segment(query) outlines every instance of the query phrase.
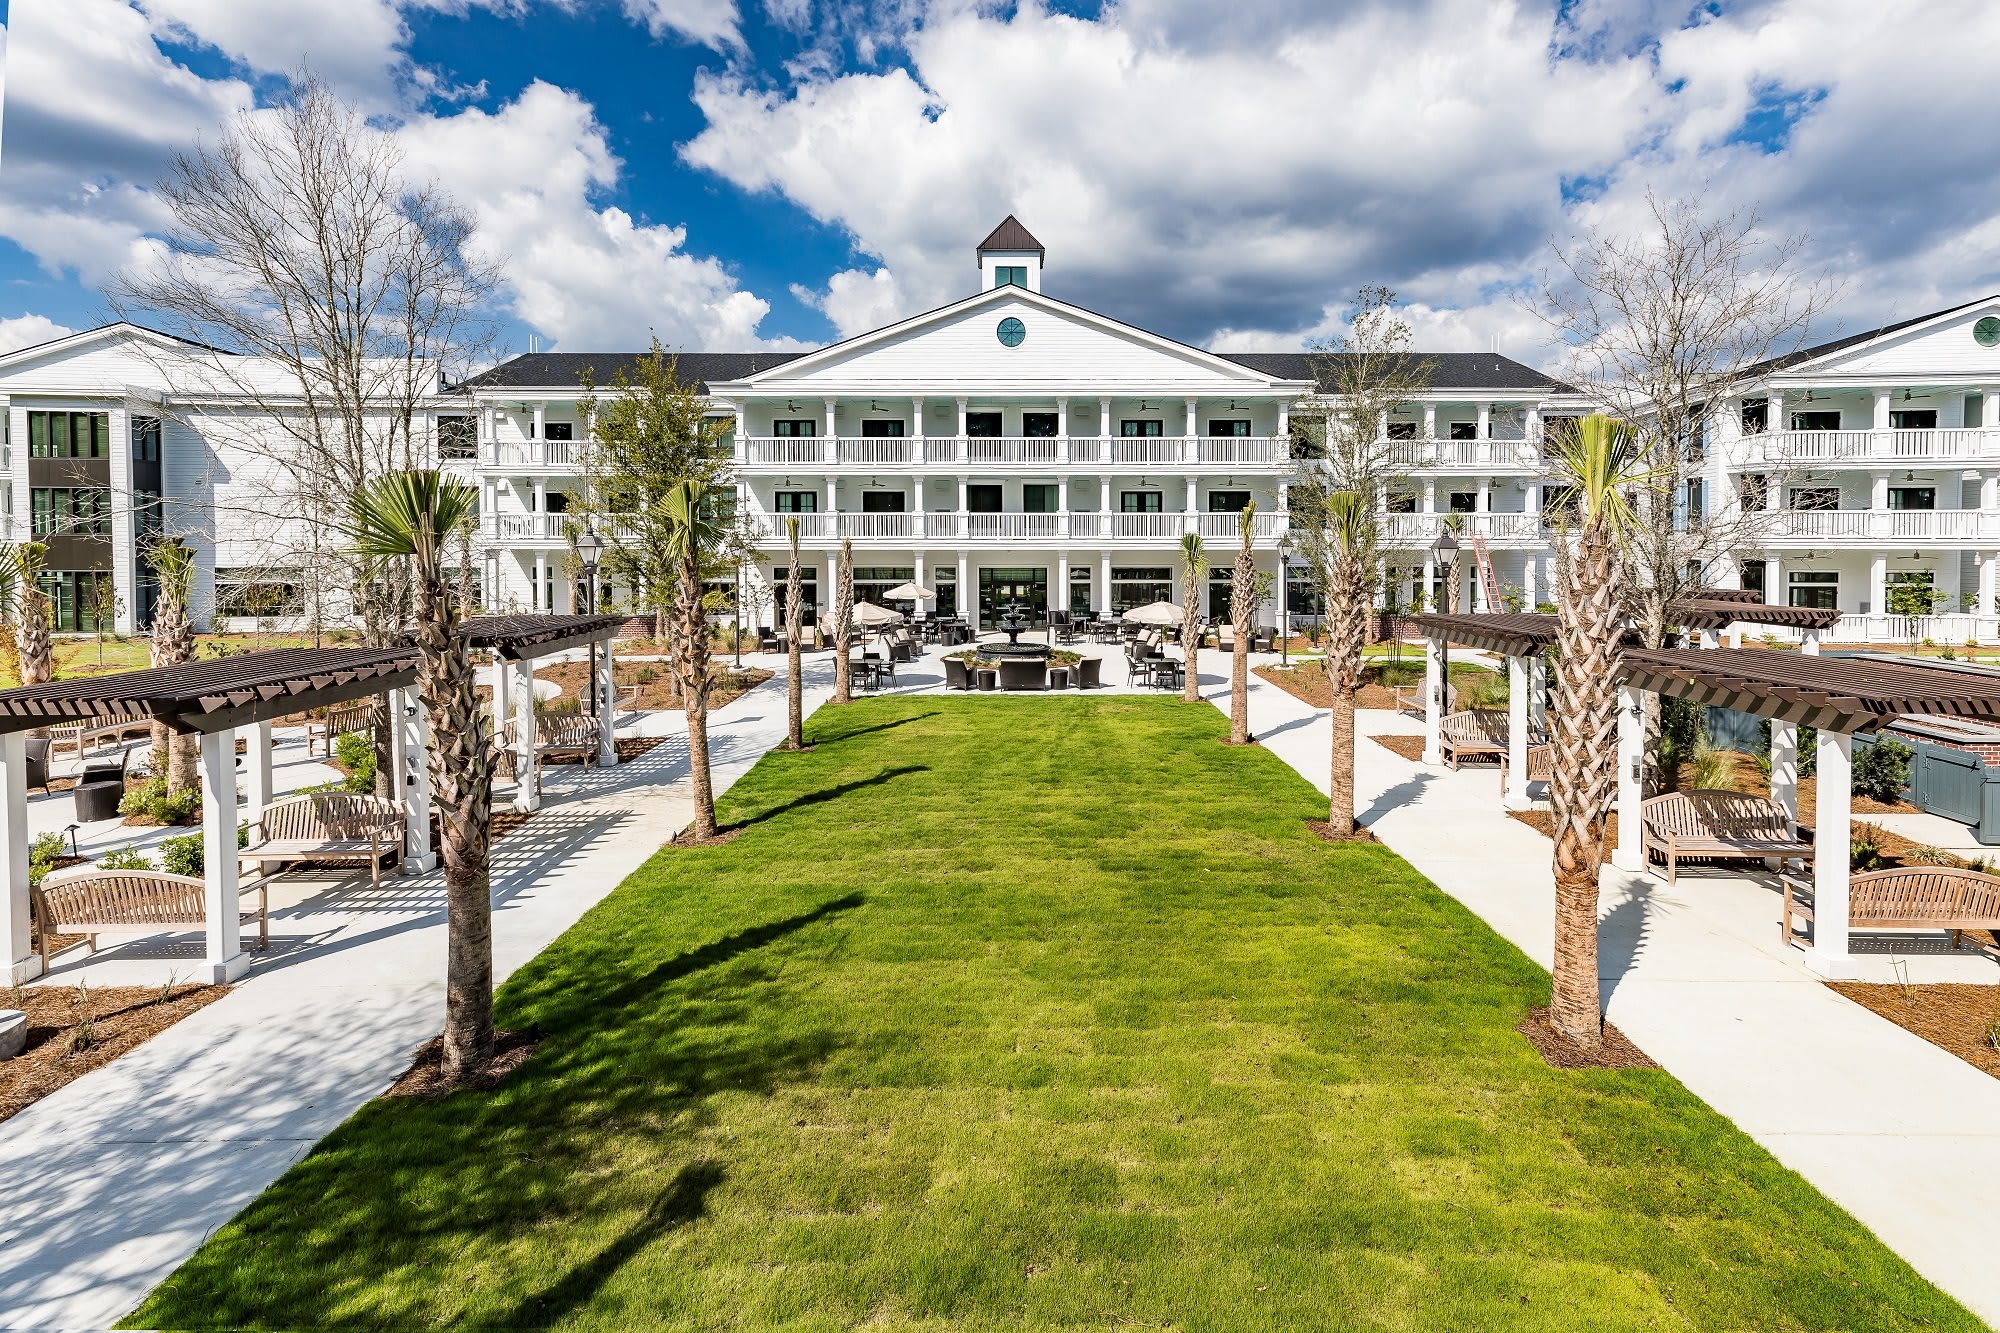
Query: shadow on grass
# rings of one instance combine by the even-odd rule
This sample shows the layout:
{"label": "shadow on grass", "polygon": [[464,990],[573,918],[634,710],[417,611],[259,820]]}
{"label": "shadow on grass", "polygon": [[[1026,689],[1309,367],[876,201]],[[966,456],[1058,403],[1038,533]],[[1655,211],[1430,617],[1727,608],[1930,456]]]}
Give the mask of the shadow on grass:
{"label": "shadow on grass", "polygon": [[822,737],[817,743],[822,745],[855,739],[869,734],[890,730],[921,721],[939,715],[933,710],[843,731]]}
{"label": "shadow on grass", "polygon": [[591,1007],[612,1014],[652,996],[658,989],[707,969],[719,966],[790,935],[820,921],[863,905],[866,896],[854,891],[788,918],[747,928],[678,955],[608,991],[591,997]]}
{"label": "shadow on grass", "polygon": [[[835,800],[850,793],[888,782],[900,777],[932,771],[925,765],[906,765],[885,769],[868,778],[837,784],[831,787],[807,793],[735,822],[731,827],[739,829],[748,828],[792,811]],[[823,740],[814,744],[816,749],[829,743]]]}
{"label": "shadow on grass", "polygon": [[603,1287],[629,1260],[662,1236],[705,1215],[708,1195],[726,1178],[725,1168],[709,1160],[686,1164],[640,1218],[594,1257],[567,1272],[545,1289],[523,1299],[491,1322],[482,1315],[480,1322],[503,1328],[545,1328],[590,1305]]}

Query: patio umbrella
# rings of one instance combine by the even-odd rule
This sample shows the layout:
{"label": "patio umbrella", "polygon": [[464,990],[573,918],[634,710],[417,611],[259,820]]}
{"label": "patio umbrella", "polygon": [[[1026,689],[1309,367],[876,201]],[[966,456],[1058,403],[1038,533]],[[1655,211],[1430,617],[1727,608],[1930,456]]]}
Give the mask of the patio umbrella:
{"label": "patio umbrella", "polygon": [[901,623],[905,618],[902,613],[889,610],[863,600],[855,604],[852,613],[852,619],[854,624],[863,628],[879,628]]}
{"label": "patio umbrella", "polygon": [[1183,619],[1183,608],[1168,602],[1156,602],[1125,611],[1123,620],[1141,624],[1159,626],[1179,626]]}
{"label": "patio umbrella", "polygon": [[935,591],[913,582],[906,582],[886,591],[884,595],[888,600],[900,600],[917,601],[934,599],[937,595]]}

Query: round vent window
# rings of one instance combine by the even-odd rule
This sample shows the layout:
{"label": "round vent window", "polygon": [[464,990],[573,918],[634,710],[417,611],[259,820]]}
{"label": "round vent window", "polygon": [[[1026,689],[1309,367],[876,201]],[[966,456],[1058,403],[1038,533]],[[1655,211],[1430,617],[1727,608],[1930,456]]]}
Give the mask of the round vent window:
{"label": "round vent window", "polygon": [[1988,348],[2000,346],[2000,317],[1989,316],[1978,320],[1973,327],[1973,336],[1980,346]]}
{"label": "round vent window", "polygon": [[1009,316],[998,323],[996,335],[1001,344],[1008,347],[1018,347],[1025,339],[1025,326],[1019,318]]}

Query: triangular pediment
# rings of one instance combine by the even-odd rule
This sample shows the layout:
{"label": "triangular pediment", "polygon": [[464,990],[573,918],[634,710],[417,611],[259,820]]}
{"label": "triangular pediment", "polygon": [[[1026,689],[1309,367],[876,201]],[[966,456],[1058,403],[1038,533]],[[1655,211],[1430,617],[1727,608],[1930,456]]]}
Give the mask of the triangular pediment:
{"label": "triangular pediment", "polygon": [[1785,375],[1793,377],[1879,378],[1892,381],[1926,376],[1983,378],[2000,384],[2000,323],[2000,299],[1998,295],[1855,340],[1826,353],[1801,360],[1787,367]]}
{"label": "triangular pediment", "polygon": [[1266,391],[1293,385],[1225,359],[1027,289],[1012,286],[993,289],[945,307],[831,346],[721,388],[739,392],[858,394],[872,389],[909,395],[926,389],[961,394],[981,392],[1200,393]]}

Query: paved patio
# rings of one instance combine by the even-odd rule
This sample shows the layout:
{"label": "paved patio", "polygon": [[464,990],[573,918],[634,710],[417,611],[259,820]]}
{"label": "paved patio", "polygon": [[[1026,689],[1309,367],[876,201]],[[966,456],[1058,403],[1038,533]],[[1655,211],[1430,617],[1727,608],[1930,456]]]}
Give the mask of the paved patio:
{"label": "paved patio", "polygon": [[[1683,871],[1679,883],[1607,869],[1603,877],[1600,961],[1608,1017],[1690,1089],[1854,1215],[1926,1276],[1990,1322],[2000,1321],[2000,1221],[1984,1189],[1968,1182],[1968,1167],[2000,1154],[2000,1081],[1838,995],[1806,971],[1803,953],[1778,941],[1776,888],[1768,878],[1701,869]],[[1356,789],[1361,818],[1379,838],[1545,968],[1552,964],[1554,900],[1548,839],[1503,812],[1495,768],[1434,768],[1404,760],[1367,737],[1380,733],[1421,734],[1420,722],[1379,711],[1357,713]],[[1326,716],[1252,676],[1251,727],[1267,748],[1325,791],[1330,740]],[[1857,933],[1854,943],[1863,980],[1894,981],[1896,959],[1905,961],[1911,981],[2000,981],[1992,961],[1903,939],[1871,940]],[[1204,673],[1203,695],[1227,710],[1228,681]]]}

